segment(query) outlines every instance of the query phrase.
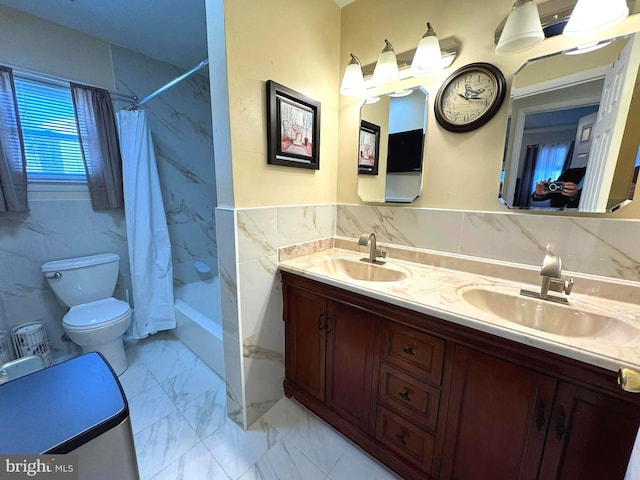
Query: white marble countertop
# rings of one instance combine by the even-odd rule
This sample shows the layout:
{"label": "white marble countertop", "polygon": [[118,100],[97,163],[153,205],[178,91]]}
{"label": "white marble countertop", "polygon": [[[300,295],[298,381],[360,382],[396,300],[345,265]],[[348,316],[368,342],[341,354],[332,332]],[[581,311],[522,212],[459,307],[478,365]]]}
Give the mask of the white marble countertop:
{"label": "white marble countertop", "polygon": [[[570,307],[615,318],[627,326],[638,329],[638,335],[632,338],[627,335],[621,342],[616,337],[615,332],[596,338],[584,337],[580,338],[557,335],[530,328],[508,321],[493,313],[481,310],[466,302],[462,297],[462,292],[473,287],[487,287],[491,290],[517,295],[521,288],[539,291],[540,284],[522,283],[486,275],[410,261],[394,259],[391,254],[386,260],[388,266],[405,271],[409,275],[406,279],[394,282],[375,282],[354,280],[328,273],[319,265],[328,258],[345,257],[359,260],[364,254],[355,251],[337,248],[327,249],[291,258],[282,255],[279,265],[281,270],[429,315],[584,362],[614,371],[621,367],[640,369],[640,306],[636,304],[573,292],[568,298]],[[590,284],[589,291],[594,292],[594,279],[590,278],[585,281]],[[529,275],[522,275],[530,280],[538,277]],[[581,280],[576,279],[576,288]]]}

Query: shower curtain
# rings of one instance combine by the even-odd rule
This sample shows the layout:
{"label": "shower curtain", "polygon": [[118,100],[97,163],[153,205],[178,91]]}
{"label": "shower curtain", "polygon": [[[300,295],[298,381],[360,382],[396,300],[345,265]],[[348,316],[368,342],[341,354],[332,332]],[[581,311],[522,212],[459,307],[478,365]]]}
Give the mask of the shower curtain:
{"label": "shower curtain", "polygon": [[146,112],[141,110],[122,110],[118,114],[123,171],[123,183],[125,202],[125,213],[134,310],[133,318],[128,335],[134,338],[142,338],[159,331],[175,328],[176,324],[174,308],[173,289],[173,275],[170,243],[151,134],[147,123]]}

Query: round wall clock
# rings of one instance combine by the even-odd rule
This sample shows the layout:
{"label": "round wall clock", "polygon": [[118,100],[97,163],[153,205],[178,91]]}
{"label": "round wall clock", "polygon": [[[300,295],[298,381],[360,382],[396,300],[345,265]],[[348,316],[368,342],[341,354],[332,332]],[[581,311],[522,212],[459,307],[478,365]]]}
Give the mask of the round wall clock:
{"label": "round wall clock", "polygon": [[487,123],[498,111],[505,97],[506,85],[504,76],[498,68],[488,63],[472,63],[458,69],[446,79],[437,94],[434,108],[437,121],[444,128],[450,131],[459,133],[473,130]]}

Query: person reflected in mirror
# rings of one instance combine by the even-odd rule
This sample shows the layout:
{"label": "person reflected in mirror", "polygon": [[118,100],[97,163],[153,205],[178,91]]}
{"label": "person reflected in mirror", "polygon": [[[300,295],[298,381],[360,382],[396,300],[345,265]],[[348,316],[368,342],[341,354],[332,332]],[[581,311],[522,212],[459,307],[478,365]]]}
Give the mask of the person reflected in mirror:
{"label": "person reflected in mirror", "polygon": [[566,170],[553,182],[550,178],[546,180],[541,180],[536,183],[535,190],[532,194],[532,200],[537,202],[546,200],[550,201],[549,206],[556,208],[578,208],[580,197],[582,190],[582,184],[587,167],[579,167],[577,168],[570,168]]}

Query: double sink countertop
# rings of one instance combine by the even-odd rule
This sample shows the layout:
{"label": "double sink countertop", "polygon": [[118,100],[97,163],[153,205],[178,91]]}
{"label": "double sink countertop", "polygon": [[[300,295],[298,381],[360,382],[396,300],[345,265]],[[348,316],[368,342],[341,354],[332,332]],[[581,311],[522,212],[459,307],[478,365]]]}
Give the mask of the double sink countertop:
{"label": "double sink countertop", "polygon": [[[622,367],[640,369],[640,305],[632,303],[640,298],[640,283],[566,272],[562,276],[575,278],[575,286],[565,305],[519,295],[521,289],[539,292],[541,279],[538,268],[527,266],[380,244],[387,253],[384,265],[360,267],[357,262],[368,255],[368,248],[359,247],[354,239],[332,238],[306,244],[281,248],[279,266],[281,270],[458,324],[614,371]],[[393,270],[389,276],[390,281],[371,281],[354,279],[365,270],[376,268]],[[386,280],[386,272],[380,272],[382,280]]]}

